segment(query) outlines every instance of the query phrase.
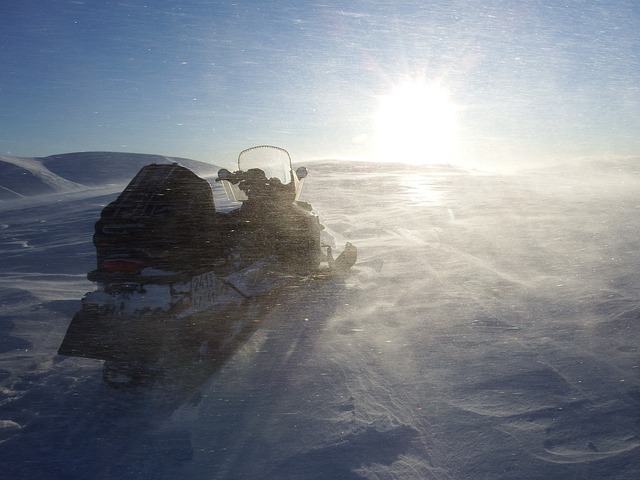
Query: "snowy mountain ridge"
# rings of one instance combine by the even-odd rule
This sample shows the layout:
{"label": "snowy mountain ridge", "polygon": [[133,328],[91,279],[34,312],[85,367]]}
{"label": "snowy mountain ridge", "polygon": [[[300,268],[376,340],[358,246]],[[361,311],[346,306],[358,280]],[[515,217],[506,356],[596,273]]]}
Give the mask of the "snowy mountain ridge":
{"label": "snowy mountain ridge", "polygon": [[71,192],[99,186],[126,184],[142,166],[152,163],[167,163],[176,162],[186,166],[201,175],[212,175],[219,169],[215,165],[188,159],[150,154],[111,152],[75,152],[35,158],[0,156],[0,201],[57,193]]}

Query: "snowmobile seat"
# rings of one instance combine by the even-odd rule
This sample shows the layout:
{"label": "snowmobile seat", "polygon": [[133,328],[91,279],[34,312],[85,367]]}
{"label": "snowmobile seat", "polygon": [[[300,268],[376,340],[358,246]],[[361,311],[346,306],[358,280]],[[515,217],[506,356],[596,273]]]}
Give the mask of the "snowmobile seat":
{"label": "snowmobile seat", "polygon": [[184,271],[214,264],[223,251],[211,185],[205,180],[183,166],[174,164],[153,164],[143,167],[117,198],[102,210],[100,219],[95,225],[94,243],[97,253],[98,270],[104,269],[106,260],[112,258],[133,257],[154,268],[171,271]]}

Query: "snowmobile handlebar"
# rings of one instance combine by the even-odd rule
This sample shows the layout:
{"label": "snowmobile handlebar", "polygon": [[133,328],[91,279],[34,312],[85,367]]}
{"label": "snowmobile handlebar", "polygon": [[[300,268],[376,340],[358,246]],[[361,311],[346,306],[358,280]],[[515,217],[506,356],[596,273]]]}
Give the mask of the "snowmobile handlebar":
{"label": "snowmobile handlebar", "polygon": [[216,179],[217,182],[222,181],[228,181],[233,184],[239,183],[242,179],[239,174],[244,172],[232,172],[227,169],[220,169],[218,172],[218,176]]}
{"label": "snowmobile handlebar", "polygon": [[[233,184],[237,184],[243,181],[259,180],[263,181],[267,180],[274,183],[282,183],[281,180],[276,177],[268,179],[262,170],[256,168],[245,171],[238,171],[232,172],[224,168],[219,170],[216,181],[227,181]],[[302,166],[296,169],[295,173],[298,180],[304,179],[308,174],[307,168]]]}

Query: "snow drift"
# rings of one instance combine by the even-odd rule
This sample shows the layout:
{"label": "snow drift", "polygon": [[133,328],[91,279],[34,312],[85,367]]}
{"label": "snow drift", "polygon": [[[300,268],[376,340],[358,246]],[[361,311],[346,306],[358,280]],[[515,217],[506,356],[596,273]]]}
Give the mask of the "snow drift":
{"label": "snow drift", "polygon": [[[54,355],[82,295],[90,286],[84,275],[93,265],[92,227],[102,207],[116,196],[98,189],[80,199],[68,194],[30,206],[9,199],[1,212],[0,335],[0,468],[10,478],[243,478],[365,478],[369,479],[550,478],[635,479],[640,475],[640,296],[639,181],[634,172],[604,164],[579,173],[532,171],[522,175],[481,174],[449,167],[334,162],[312,164],[304,196],[312,203],[329,229],[358,247],[360,256],[352,275],[343,282],[328,282],[313,289],[292,289],[261,321],[253,336],[208,376],[185,389],[110,390],[102,385],[97,362]],[[87,161],[80,167],[89,178],[94,163]]]}

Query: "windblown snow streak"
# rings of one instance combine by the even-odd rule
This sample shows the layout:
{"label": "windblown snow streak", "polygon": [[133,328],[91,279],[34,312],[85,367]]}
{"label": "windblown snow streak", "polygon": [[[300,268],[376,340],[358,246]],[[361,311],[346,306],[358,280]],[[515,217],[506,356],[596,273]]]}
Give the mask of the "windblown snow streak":
{"label": "windblown snow streak", "polygon": [[8,478],[71,478],[366,479],[549,478],[634,479],[640,475],[640,296],[639,181],[634,174],[604,165],[578,174],[533,172],[520,176],[485,175],[446,167],[412,167],[359,163],[308,164],[311,177],[303,197],[312,202],[327,227],[359,248],[359,261],[348,279],[291,289],[260,323],[248,341],[208,376],[139,391],[110,390],[101,384],[99,362],[54,356],[81,295],[91,286],[83,275],[93,266],[92,224],[111,197],[56,197],[56,202],[1,211],[0,330],[0,467]]}

